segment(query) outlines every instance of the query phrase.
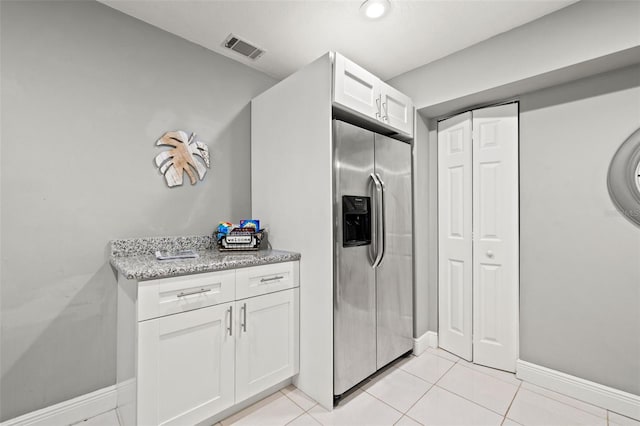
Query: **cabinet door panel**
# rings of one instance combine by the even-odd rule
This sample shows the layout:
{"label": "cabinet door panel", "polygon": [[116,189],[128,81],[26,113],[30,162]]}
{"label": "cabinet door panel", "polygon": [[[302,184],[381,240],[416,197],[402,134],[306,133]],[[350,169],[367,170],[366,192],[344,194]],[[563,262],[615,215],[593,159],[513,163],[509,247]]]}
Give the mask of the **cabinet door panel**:
{"label": "cabinet door panel", "polygon": [[381,91],[382,95],[382,108],[381,113],[383,122],[391,126],[408,135],[413,135],[413,106],[410,98],[392,87],[382,83]]}
{"label": "cabinet door panel", "polygon": [[380,80],[375,76],[356,64],[350,61],[341,55],[336,54],[334,68],[334,103],[377,120],[380,118]]}
{"label": "cabinet door panel", "polygon": [[160,318],[139,323],[138,402],[138,425],[174,425],[195,424],[234,404],[234,336],[229,336],[229,327],[232,321],[231,310],[232,304],[224,304]]}
{"label": "cabinet door panel", "polygon": [[236,402],[239,402],[284,380],[298,373],[298,289],[296,288],[251,298],[236,302],[237,321],[236,352]]}

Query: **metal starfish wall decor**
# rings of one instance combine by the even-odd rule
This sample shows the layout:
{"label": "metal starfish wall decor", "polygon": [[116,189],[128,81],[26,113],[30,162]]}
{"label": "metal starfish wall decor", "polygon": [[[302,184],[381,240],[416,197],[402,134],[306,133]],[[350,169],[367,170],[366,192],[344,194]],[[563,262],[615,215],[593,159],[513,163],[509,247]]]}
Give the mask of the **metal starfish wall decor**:
{"label": "metal starfish wall decor", "polygon": [[194,173],[194,168],[197,173],[200,180],[203,180],[207,170],[210,166],[209,153],[207,145],[202,142],[195,140],[196,135],[193,132],[189,137],[185,131],[171,131],[165,133],[156,143],[157,146],[172,146],[172,149],[162,152],[155,157],[155,163],[159,169],[160,173],[164,175],[167,185],[171,187],[182,185],[183,181],[183,173],[186,172],[192,185],[196,183],[196,177]]}

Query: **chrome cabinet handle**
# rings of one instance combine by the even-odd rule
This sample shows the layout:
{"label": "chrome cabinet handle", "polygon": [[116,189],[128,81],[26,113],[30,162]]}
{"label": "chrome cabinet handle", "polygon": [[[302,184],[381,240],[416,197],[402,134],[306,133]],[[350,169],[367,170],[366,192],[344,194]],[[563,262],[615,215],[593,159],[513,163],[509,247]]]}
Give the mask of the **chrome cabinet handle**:
{"label": "chrome cabinet handle", "polygon": [[247,329],[246,318],[246,303],[243,303],[243,305],[241,308],[241,310],[243,318],[241,324],[242,329],[245,333]]}
{"label": "chrome cabinet handle", "polygon": [[266,282],[278,280],[285,278],[282,276],[273,276],[275,277],[267,278],[261,278],[260,282]]}
{"label": "chrome cabinet handle", "polygon": [[204,293],[212,291],[211,289],[206,289],[202,288],[199,290],[195,291],[186,293],[182,292],[177,295],[177,298],[185,297],[186,296]]}
{"label": "chrome cabinet handle", "polygon": [[233,306],[230,306],[228,310],[227,311],[229,314],[229,325],[227,328],[228,333],[229,331],[229,336],[232,336],[233,324],[233,313],[232,315],[233,310]]}
{"label": "chrome cabinet handle", "polygon": [[385,115],[382,117],[383,121],[388,121],[388,106],[387,102],[383,102],[382,104],[384,111]]}
{"label": "chrome cabinet handle", "polygon": [[488,256],[486,257],[493,258],[494,256],[494,252],[492,250],[488,250],[486,254]]}
{"label": "chrome cabinet handle", "polygon": [[380,119],[381,117],[381,104],[380,106],[381,100],[381,95],[377,98],[376,99],[376,104],[377,110],[376,115],[376,119]]}

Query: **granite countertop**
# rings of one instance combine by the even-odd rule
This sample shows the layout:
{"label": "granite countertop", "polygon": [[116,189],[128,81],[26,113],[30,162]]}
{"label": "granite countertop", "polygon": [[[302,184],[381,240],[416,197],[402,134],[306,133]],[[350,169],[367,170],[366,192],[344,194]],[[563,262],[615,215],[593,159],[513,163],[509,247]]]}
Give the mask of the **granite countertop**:
{"label": "granite countertop", "polygon": [[[301,254],[290,252],[270,249],[266,250],[234,252],[221,252],[212,247],[212,238],[208,236],[190,236],[186,237],[171,237],[137,238],[114,240],[110,242],[110,264],[127,278],[140,281],[170,277],[189,274],[208,272],[267,264],[299,260]],[[192,249],[199,253],[197,258],[166,260],[157,260],[155,256],[155,250],[183,250]]]}

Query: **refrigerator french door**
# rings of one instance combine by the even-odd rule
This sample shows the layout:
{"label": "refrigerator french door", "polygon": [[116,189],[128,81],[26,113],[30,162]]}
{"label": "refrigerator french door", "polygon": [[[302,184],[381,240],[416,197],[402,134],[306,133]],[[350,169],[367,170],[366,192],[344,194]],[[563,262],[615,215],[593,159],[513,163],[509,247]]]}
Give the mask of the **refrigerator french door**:
{"label": "refrigerator french door", "polygon": [[413,281],[412,264],[411,145],[355,126],[335,119],[333,123],[334,150],[334,395],[339,396],[390,362],[411,350],[413,346]]}

